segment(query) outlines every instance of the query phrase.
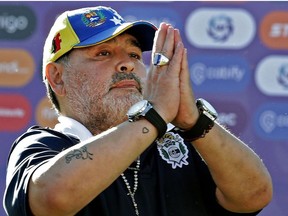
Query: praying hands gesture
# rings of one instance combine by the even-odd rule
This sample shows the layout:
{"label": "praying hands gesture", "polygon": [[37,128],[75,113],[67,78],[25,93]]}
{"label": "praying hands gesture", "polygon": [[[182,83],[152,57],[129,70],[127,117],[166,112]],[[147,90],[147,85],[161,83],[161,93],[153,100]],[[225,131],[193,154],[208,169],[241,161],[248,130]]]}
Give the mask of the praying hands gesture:
{"label": "praying hands gesture", "polygon": [[185,129],[191,128],[196,122],[198,115],[198,111],[194,101],[195,101],[190,83],[187,55],[187,50],[184,46],[181,38],[179,30],[174,28],[170,25],[165,23],[161,23],[160,27],[156,33],[152,54],[152,60],[157,55],[163,55],[165,59],[170,59],[169,61],[159,66],[157,65],[152,66],[148,75],[145,95],[148,100],[151,101],[155,108],[165,120],[168,123],[172,122],[176,126]]}
{"label": "praying hands gesture", "polygon": [[[214,126],[205,137],[195,140],[192,144],[197,150],[208,166],[212,176],[217,186],[215,193],[220,205],[231,211],[240,212],[251,212],[264,207],[262,203],[268,203],[272,195],[272,189],[271,178],[267,170],[260,159],[250,148],[224,128],[216,122]],[[152,61],[155,55],[158,65],[152,66],[148,75],[148,79],[145,97],[152,102],[155,108],[166,122],[171,123],[180,128],[187,130],[193,128],[199,116],[198,110],[195,104],[195,100],[190,82],[189,71],[187,56],[187,51],[184,47],[182,41],[179,31],[168,24],[162,23],[156,33],[152,55]],[[164,55],[163,62],[161,62],[161,55]],[[170,60],[165,63],[166,57]]]}

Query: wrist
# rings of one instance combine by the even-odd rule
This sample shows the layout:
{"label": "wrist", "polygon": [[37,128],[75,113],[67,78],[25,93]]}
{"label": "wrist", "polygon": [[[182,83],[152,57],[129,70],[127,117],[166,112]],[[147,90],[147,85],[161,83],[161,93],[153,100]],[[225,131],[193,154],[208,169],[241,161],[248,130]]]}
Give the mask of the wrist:
{"label": "wrist", "polygon": [[135,104],[128,110],[127,115],[130,123],[138,120],[141,118],[145,118],[147,120],[157,129],[158,133],[158,138],[162,137],[166,132],[167,130],[167,124],[163,119],[153,107],[153,106],[150,102],[146,100],[142,100]]}
{"label": "wrist", "polygon": [[195,124],[192,128],[186,129],[175,127],[174,130],[185,140],[190,142],[204,137],[210,131],[214,125],[215,120],[216,120],[218,115],[216,111],[211,105],[210,103],[203,99],[197,99],[196,101],[196,105],[198,109],[199,113],[198,119],[197,120]]}

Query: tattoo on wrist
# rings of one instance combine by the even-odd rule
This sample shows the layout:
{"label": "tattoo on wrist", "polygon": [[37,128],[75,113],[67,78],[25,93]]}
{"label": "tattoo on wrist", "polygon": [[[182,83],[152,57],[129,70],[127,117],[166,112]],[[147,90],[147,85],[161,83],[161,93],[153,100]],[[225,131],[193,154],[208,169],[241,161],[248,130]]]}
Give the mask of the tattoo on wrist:
{"label": "tattoo on wrist", "polygon": [[87,147],[83,146],[85,147],[81,147],[80,149],[76,149],[72,151],[73,152],[67,154],[65,158],[67,164],[71,162],[73,158],[77,159],[81,159],[84,160],[88,159],[92,160],[93,158],[92,159],[93,154],[89,152],[88,153]]}
{"label": "tattoo on wrist", "polygon": [[143,127],[142,132],[144,134],[148,133],[149,131],[150,130],[146,127]]}

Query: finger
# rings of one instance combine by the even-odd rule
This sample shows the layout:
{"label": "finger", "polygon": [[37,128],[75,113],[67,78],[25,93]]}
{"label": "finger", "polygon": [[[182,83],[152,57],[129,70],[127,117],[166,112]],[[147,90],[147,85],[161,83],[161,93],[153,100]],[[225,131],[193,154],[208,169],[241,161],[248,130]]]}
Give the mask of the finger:
{"label": "finger", "polygon": [[174,51],[174,45],[175,41],[174,36],[174,28],[171,26],[169,26],[167,30],[167,32],[165,40],[162,48],[160,52],[166,56],[167,58],[171,59],[172,56]]}
{"label": "finger", "polygon": [[179,80],[179,76],[182,66],[182,62],[184,47],[182,42],[178,42],[176,48],[170,61],[168,65],[167,65],[168,67],[165,73],[166,75],[176,78],[177,76]]}
{"label": "finger", "polygon": [[157,52],[155,51],[161,49],[164,43],[164,40],[166,36],[166,30],[164,31],[166,23],[165,25],[165,23],[161,23],[160,26],[156,32],[155,35],[153,43],[152,53],[153,53]]}
{"label": "finger", "polygon": [[[155,52],[152,53],[152,61],[154,65],[161,66],[167,66],[174,53],[174,28],[171,26],[169,26],[165,34],[164,30],[163,30],[161,35],[161,29],[159,32],[159,36],[156,41]],[[162,47],[158,44],[162,44],[163,42],[163,46]],[[163,36],[165,35],[166,34],[166,35],[164,39]],[[159,71],[157,70],[159,73],[160,71],[159,69]],[[163,26],[164,25],[160,26],[163,27]]]}
{"label": "finger", "polygon": [[[190,108],[192,108],[194,104],[195,105],[194,101],[195,101],[193,90],[191,84],[191,82],[189,70],[189,66],[187,54],[187,49],[185,49],[183,55],[183,56],[180,75],[181,89],[182,98],[186,98],[186,102],[189,104]],[[187,99],[190,98],[190,103]]]}
{"label": "finger", "polygon": [[185,47],[183,54],[182,62],[181,67],[181,81],[186,82],[190,82],[189,74],[188,65],[187,49]]}
{"label": "finger", "polygon": [[181,41],[182,43],[182,40],[179,29],[174,29],[174,35],[175,43],[174,41],[175,45],[175,50],[176,48],[177,43]]}
{"label": "finger", "polygon": [[152,53],[159,52],[161,52],[162,48],[163,47],[167,32],[167,30],[170,25],[169,25],[165,23],[161,23],[160,26],[155,35],[154,40],[153,46]]}
{"label": "finger", "polygon": [[157,84],[160,72],[157,69],[156,71],[156,67],[154,67],[150,66],[150,68],[148,72],[147,73],[145,83],[144,94],[144,98],[148,98],[151,93],[154,92],[155,89]]}

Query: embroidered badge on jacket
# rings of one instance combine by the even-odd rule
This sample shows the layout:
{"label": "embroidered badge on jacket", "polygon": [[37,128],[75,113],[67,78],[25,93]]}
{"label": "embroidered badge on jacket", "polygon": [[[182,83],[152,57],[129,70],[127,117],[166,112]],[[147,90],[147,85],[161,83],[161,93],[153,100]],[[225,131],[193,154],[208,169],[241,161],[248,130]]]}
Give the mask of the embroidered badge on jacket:
{"label": "embroidered badge on jacket", "polygon": [[177,167],[182,168],[183,165],[187,165],[189,164],[187,160],[188,156],[188,151],[187,147],[184,143],[184,142],[183,138],[178,135],[180,134],[176,134],[172,132],[166,132],[163,137],[162,137],[155,142],[157,142],[157,146],[159,153],[163,160],[164,160],[169,164],[171,164],[173,169],[176,169]]}

